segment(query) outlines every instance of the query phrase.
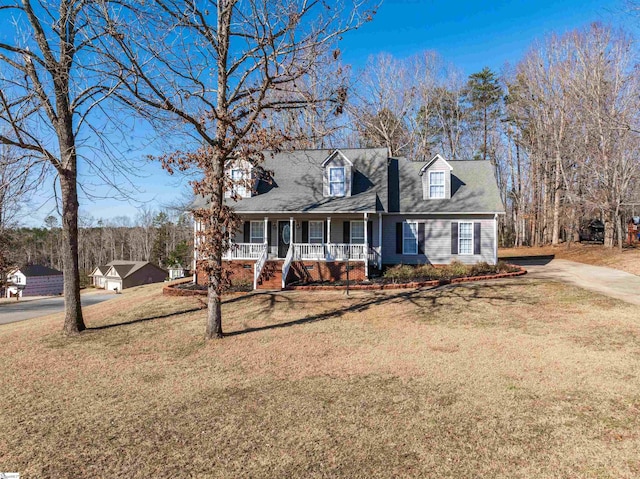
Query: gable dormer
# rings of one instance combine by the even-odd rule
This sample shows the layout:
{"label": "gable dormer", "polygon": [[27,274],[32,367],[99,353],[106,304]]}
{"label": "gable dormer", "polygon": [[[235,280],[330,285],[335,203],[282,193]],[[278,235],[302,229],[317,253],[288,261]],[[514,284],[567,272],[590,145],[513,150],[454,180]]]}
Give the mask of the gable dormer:
{"label": "gable dormer", "polygon": [[228,161],[225,171],[225,175],[230,182],[231,188],[225,192],[225,197],[230,199],[233,191],[239,198],[249,198],[253,196],[256,180],[253,166],[251,162],[241,159]]}
{"label": "gable dormer", "polygon": [[422,177],[423,195],[423,200],[447,199],[451,199],[451,172],[453,168],[440,154],[437,154],[419,170]]}
{"label": "gable dormer", "polygon": [[346,197],[351,196],[352,192],[353,175],[355,171],[353,163],[339,150],[335,150],[322,164],[323,174],[323,197]]}

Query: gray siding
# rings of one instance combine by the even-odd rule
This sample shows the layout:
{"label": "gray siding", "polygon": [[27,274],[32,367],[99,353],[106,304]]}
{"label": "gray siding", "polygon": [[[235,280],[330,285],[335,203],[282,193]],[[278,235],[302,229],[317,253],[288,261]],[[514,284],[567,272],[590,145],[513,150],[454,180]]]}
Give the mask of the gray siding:
{"label": "gray siding", "polygon": [[[389,215],[383,217],[383,261],[384,265],[401,264],[421,264],[425,263],[438,264],[447,264],[454,260],[470,264],[484,261],[490,264],[495,262],[494,255],[495,221],[493,216],[483,215],[458,215],[454,217],[442,218],[426,215]],[[479,222],[481,226],[481,255],[451,255],[451,225],[452,221],[462,221]],[[406,219],[425,224],[425,254],[411,255],[396,254],[396,223],[404,221]]]}
{"label": "gray siding", "polygon": [[442,158],[438,158],[430,167],[423,172],[422,177],[423,195],[423,199],[429,200],[429,172],[434,171],[443,171],[445,179],[445,199],[451,199],[451,171],[449,166]]}

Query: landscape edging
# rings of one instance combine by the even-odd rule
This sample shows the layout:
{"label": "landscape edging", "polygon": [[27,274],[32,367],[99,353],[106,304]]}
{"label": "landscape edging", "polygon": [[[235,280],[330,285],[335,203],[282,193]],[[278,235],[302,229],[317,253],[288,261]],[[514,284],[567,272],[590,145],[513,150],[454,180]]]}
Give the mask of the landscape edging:
{"label": "landscape edging", "polygon": [[[469,282],[497,279],[520,276],[527,273],[526,269],[520,267],[519,271],[507,273],[499,273],[491,275],[487,275],[455,278],[450,280],[435,280],[419,282],[376,284],[357,284],[348,286],[350,290],[383,290],[404,289],[439,286]],[[203,296],[207,295],[207,290],[187,290],[174,288],[175,285],[186,283],[192,280],[186,277],[183,281],[179,280],[173,282],[163,287],[163,294],[170,296]],[[345,290],[347,285],[291,285],[284,288],[288,290],[315,291]]]}

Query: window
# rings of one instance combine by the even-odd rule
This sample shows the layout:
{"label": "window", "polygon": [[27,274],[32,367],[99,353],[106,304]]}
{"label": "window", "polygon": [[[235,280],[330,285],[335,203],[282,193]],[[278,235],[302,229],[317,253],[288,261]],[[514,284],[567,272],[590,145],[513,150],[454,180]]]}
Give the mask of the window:
{"label": "window", "polygon": [[309,221],[309,243],[316,244],[322,244],[324,241],[324,221]]}
{"label": "window", "polygon": [[260,244],[265,242],[264,229],[264,221],[250,221],[250,243],[260,243]]}
{"label": "window", "polygon": [[465,223],[461,222],[459,225],[459,254],[464,255],[469,255],[473,254],[473,223]]}
{"label": "window", "polygon": [[345,167],[329,167],[329,190],[330,196],[345,196]]}
{"label": "window", "polygon": [[365,225],[364,221],[350,221],[350,243],[355,244],[364,244],[365,240],[364,235],[365,237]]}
{"label": "window", "polygon": [[243,197],[247,197],[247,190],[245,184],[244,175],[244,171],[241,169],[232,169],[231,171],[232,189],[238,196]]}
{"label": "window", "polygon": [[429,198],[445,198],[445,171],[430,171],[429,174]]}
{"label": "window", "polygon": [[418,251],[418,224],[414,222],[403,222],[403,254],[415,255]]}

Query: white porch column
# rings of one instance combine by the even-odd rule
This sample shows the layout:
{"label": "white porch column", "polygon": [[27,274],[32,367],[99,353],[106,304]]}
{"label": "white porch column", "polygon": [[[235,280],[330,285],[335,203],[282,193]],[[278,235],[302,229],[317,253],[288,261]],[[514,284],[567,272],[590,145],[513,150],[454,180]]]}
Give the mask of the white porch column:
{"label": "white porch column", "polygon": [[295,238],[294,219],[293,217],[290,217],[290,248],[293,248],[293,246]]}
{"label": "white porch column", "polygon": [[495,214],[494,217],[494,264],[498,264],[498,214]]}
{"label": "white porch column", "polygon": [[[197,284],[197,268],[198,252],[198,248],[199,238],[198,237],[199,223],[194,217],[194,248],[193,269],[194,273],[193,274],[193,282]],[[8,294],[8,287],[7,292]]]}
{"label": "white porch column", "polygon": [[364,242],[365,264],[365,277],[368,278],[368,253],[369,249],[368,242],[368,213],[364,212]]}
{"label": "white porch column", "polygon": [[328,244],[332,243],[331,242],[331,217],[327,217],[327,237],[325,242]]}
{"label": "white porch column", "polygon": [[382,230],[383,232],[382,225],[382,213],[378,213],[378,223],[379,221],[378,228],[378,269],[381,270],[382,268]]}
{"label": "white porch column", "polygon": [[268,238],[269,231],[268,226],[268,217],[264,217],[264,244],[266,245],[267,251],[267,255],[268,253],[268,247],[269,249]]}

